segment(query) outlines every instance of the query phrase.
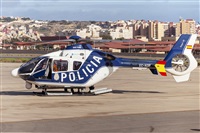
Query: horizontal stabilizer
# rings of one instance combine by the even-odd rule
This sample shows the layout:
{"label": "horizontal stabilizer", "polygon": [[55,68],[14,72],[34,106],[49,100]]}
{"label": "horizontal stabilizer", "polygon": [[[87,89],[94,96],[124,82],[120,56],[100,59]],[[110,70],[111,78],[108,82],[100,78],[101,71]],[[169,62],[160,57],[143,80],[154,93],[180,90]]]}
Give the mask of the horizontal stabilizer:
{"label": "horizontal stabilizer", "polygon": [[188,81],[190,76],[190,73],[180,76],[177,76],[173,75],[174,78],[176,82],[181,82]]}

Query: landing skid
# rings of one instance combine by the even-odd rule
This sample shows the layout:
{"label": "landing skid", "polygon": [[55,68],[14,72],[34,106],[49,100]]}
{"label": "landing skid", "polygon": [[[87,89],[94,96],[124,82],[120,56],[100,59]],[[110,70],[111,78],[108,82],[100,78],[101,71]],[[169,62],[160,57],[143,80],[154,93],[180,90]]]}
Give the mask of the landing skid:
{"label": "landing skid", "polygon": [[71,92],[65,91],[48,91],[45,89],[41,92],[33,92],[35,95],[40,96],[74,96],[72,95],[81,96],[87,96],[98,95],[107,93],[112,92],[112,89],[106,88],[101,88],[97,89],[91,90],[88,92],[82,92],[84,91],[78,92],[80,91],[76,92],[72,91]]}
{"label": "landing skid", "polygon": [[107,93],[112,92],[112,89],[105,88],[101,88],[99,89],[95,89],[90,91],[90,93],[95,94],[93,95],[97,95]]}
{"label": "landing skid", "polygon": [[66,92],[62,91],[64,92],[58,91],[47,91],[46,93],[42,92],[33,92],[35,95],[40,96],[69,96],[74,94]]}

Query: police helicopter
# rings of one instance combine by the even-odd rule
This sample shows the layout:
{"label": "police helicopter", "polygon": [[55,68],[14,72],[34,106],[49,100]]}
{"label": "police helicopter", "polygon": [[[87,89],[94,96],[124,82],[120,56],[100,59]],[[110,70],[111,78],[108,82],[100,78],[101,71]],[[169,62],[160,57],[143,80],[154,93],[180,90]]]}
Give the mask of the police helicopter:
{"label": "police helicopter", "polygon": [[75,44],[68,46],[63,50],[61,50],[43,55],[32,59],[26,63],[22,64],[20,67],[15,69],[11,72],[14,77],[19,77],[24,80],[25,80],[27,89],[31,89],[33,84],[38,89],[42,89],[42,93],[46,95],[51,95],[46,89],[55,88],[60,88],[64,89],[65,94],[74,95],[72,94],[79,93],[83,94],[87,87],[88,89],[87,93],[96,95],[97,94],[107,93],[112,91],[112,89],[105,88],[95,89],[94,85],[106,78],[113,73],[120,67],[135,68],[142,68],[149,69],[154,74],[158,75],[159,72],[163,76],[167,76],[167,72],[173,75],[176,82],[181,82],[189,80],[190,73],[197,67],[197,62],[194,57],[192,53],[192,49],[194,45],[197,35],[195,34],[182,34],[164,59],[165,60],[147,60],[141,59],[119,58],[111,54],[92,48],[90,44],[79,44],[80,36],[71,36],[68,40],[75,40]]}

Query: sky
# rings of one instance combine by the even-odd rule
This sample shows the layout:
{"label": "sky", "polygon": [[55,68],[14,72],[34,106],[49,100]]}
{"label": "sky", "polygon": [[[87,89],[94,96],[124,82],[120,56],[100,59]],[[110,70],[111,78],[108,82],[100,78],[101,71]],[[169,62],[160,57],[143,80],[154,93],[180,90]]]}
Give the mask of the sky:
{"label": "sky", "polygon": [[74,20],[83,21],[107,21],[128,20],[156,20],[166,22],[178,22],[179,18],[188,19],[193,19],[197,22],[200,22],[200,0],[0,0],[1,16],[27,17],[37,20],[63,20],[76,21]]}

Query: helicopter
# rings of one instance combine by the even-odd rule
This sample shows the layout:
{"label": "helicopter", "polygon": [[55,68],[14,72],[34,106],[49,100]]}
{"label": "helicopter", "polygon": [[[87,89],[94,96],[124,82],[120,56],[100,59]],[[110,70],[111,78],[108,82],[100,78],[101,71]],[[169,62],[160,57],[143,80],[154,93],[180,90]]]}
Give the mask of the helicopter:
{"label": "helicopter", "polygon": [[65,49],[39,56],[34,58],[23,64],[18,68],[16,68],[11,72],[12,76],[21,78],[26,82],[25,87],[30,90],[34,84],[36,89],[42,89],[42,94],[47,95],[51,95],[46,89],[56,88],[60,88],[64,89],[65,94],[70,95],[74,94],[79,93],[83,94],[87,87],[89,90],[88,94],[94,94],[94,95],[111,92],[112,89],[105,88],[95,89],[94,85],[103,80],[109,76],[116,71],[119,67],[134,68],[149,69],[153,74],[158,75],[167,76],[167,72],[171,74],[174,78],[176,82],[183,82],[189,80],[190,74],[197,66],[197,62],[192,53],[192,49],[194,45],[197,35],[195,34],[182,34],[176,42],[172,48],[163,60],[152,60],[140,59],[120,58],[113,55],[94,48],[89,44],[85,43],[85,44],[78,43],[81,37],[77,36],[71,36],[68,40],[77,42],[65,48]]}

